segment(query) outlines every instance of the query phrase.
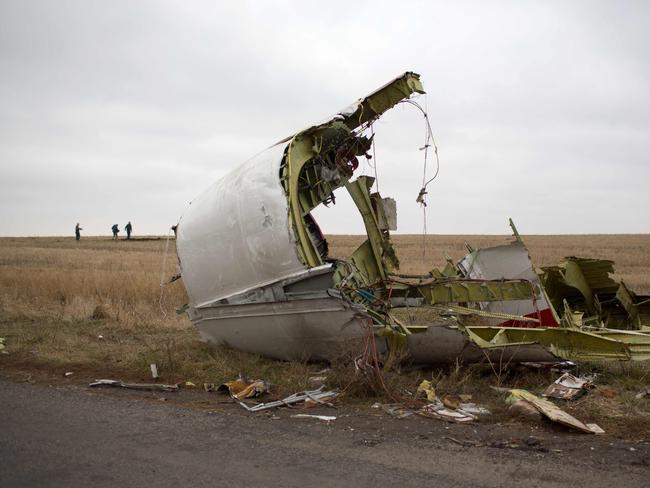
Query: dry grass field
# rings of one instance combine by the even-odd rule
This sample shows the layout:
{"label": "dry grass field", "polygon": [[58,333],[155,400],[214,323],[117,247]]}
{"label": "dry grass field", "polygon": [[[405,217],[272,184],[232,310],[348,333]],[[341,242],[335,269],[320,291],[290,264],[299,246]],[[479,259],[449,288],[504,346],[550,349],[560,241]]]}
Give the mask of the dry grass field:
{"label": "dry grass field", "polygon": [[[202,343],[185,315],[178,315],[174,310],[188,301],[180,280],[160,288],[161,276],[167,281],[177,270],[174,241],[161,238],[127,241],[113,241],[105,237],[84,237],[79,243],[70,237],[45,238],[0,238],[0,337],[5,338],[7,354],[0,355],[0,372],[36,379],[41,375],[48,381],[63,377],[65,371],[75,371],[75,379],[84,381],[98,377],[117,377],[127,380],[148,380],[149,363],[157,363],[165,381],[221,382],[242,373],[268,379],[281,391],[295,391],[309,386],[308,378],[323,365],[276,362]],[[650,235],[524,236],[536,266],[553,264],[566,255],[590,256],[616,260],[617,275],[638,292],[650,293]],[[633,395],[650,382],[650,368],[645,365],[583,365],[585,369],[601,371],[601,378],[620,393],[615,400],[610,400],[594,395],[580,405],[582,414],[610,429],[632,430],[632,423],[620,419],[635,419],[650,428],[650,408],[647,400],[635,400]],[[549,375],[530,375],[495,378],[481,367],[452,370],[419,371],[387,377],[388,386],[413,388],[423,377],[434,378],[440,392],[472,392],[493,407],[498,414],[501,402],[486,386],[495,382],[537,389],[552,380]],[[476,247],[507,243],[508,236],[426,236],[396,235],[394,239],[404,272],[425,272],[444,265],[446,254],[456,260],[465,254],[465,241]],[[348,255],[363,239],[359,236],[329,236],[330,254],[341,257]],[[333,386],[350,387],[350,372],[342,365],[334,365],[330,378]],[[356,401],[368,394],[382,396],[365,385],[347,389],[356,395]]]}
{"label": "dry grass field", "polygon": [[[187,301],[181,280],[161,288],[161,273],[166,281],[176,272],[177,265],[173,239],[168,242],[165,238],[147,240],[115,241],[105,238],[84,238],[78,242],[68,237],[46,238],[0,238],[0,311],[5,317],[23,319],[55,319],[78,320],[106,318],[127,326],[143,325],[167,327],[186,327],[188,321],[174,311]],[[650,235],[612,235],[582,236],[525,236],[526,240],[536,266],[555,264],[564,256],[573,255],[613,259],[616,263],[617,275],[637,292],[650,293]],[[393,237],[400,258],[402,271],[422,273],[444,265],[446,254],[456,261],[466,253],[465,241],[475,248],[507,243],[510,236],[429,236],[397,235]],[[330,254],[337,257],[347,257],[362,241],[362,236],[329,236]]]}

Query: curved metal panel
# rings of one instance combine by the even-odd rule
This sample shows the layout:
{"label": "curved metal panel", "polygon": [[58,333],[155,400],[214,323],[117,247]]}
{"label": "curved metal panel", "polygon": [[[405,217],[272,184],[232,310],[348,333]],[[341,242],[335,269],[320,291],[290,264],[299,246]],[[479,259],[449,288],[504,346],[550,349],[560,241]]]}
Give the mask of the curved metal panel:
{"label": "curved metal panel", "polygon": [[279,171],[285,145],[280,144],[270,148],[249,160],[219,180],[189,205],[178,226],[177,249],[181,267],[181,272],[192,306],[198,307],[231,295],[246,289],[276,281],[306,268],[298,258],[289,226],[287,199],[279,179]]}

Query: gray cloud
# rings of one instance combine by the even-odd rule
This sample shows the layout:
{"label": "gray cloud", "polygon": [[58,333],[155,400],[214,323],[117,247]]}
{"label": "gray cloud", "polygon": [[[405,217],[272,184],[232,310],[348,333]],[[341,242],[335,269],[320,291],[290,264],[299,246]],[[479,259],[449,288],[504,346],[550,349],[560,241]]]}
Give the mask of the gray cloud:
{"label": "gray cloud", "polygon": [[[404,71],[419,71],[428,92],[426,101],[441,155],[441,175],[429,188],[428,231],[444,233],[504,233],[511,215],[524,233],[611,232],[650,232],[649,197],[650,111],[649,8],[644,2],[468,2],[450,4],[439,2],[307,2],[109,2],[94,1],[38,2],[16,0],[0,3],[0,215],[3,235],[68,233],[78,220],[89,234],[108,233],[111,224],[132,220],[138,233],[164,233],[196,195],[232,167],[285,136],[324,117]],[[410,106],[399,107],[376,124],[380,191],[398,198],[399,232],[421,232],[423,215],[415,200],[422,178],[422,116]],[[319,221],[328,232],[360,232],[360,223],[343,196],[336,208],[318,210]]]}

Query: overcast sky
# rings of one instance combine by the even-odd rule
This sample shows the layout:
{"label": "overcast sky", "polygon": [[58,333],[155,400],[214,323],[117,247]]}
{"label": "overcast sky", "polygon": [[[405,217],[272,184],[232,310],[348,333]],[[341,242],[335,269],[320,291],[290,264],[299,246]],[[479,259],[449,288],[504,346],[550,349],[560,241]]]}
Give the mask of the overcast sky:
{"label": "overcast sky", "polygon": [[[109,234],[111,224],[132,221],[135,234],[165,234],[195,196],[226,172],[274,142],[333,113],[405,71],[420,72],[427,94],[418,101],[427,105],[440,156],[440,176],[429,188],[428,233],[508,233],[507,218],[513,217],[522,233],[650,233],[650,2],[613,1],[413,2],[289,1],[259,2],[27,1],[1,1],[0,6],[0,235],[72,235],[75,222],[81,222],[85,234]],[[412,106],[399,106],[375,125],[380,192],[397,199],[399,233],[422,232],[422,211],[415,201],[422,181],[423,118]],[[360,220],[342,194],[339,206],[316,213],[325,233],[362,233]]]}

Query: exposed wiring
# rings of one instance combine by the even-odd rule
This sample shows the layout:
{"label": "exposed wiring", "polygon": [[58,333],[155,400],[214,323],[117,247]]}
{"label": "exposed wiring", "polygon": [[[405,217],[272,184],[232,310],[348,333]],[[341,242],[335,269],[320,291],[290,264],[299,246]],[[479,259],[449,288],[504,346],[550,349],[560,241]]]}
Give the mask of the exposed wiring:
{"label": "exposed wiring", "polygon": [[[420,191],[420,195],[426,195],[426,187],[438,177],[440,168],[438,150],[428,116],[427,110],[414,100],[408,99],[400,101],[400,103],[406,103],[414,106],[421,111],[425,120],[425,144],[419,149],[424,151],[424,161],[423,174],[422,187]],[[432,177],[428,179],[426,173],[427,173],[428,153],[430,147],[433,147],[436,163],[436,168]]]}
{"label": "exposed wiring", "polygon": [[[415,101],[410,99],[403,100],[401,103],[407,103],[417,108],[423,115],[425,122],[425,141],[420,150],[424,151],[424,158],[422,184],[416,200],[421,206],[423,214],[422,260],[426,261],[427,214],[427,204],[426,200],[427,190],[427,186],[438,177],[440,169],[440,164],[438,150],[428,116],[426,105],[426,97],[425,99],[425,108]],[[427,170],[429,150],[430,147],[433,147],[436,164],[436,168],[432,177],[427,180]]]}

